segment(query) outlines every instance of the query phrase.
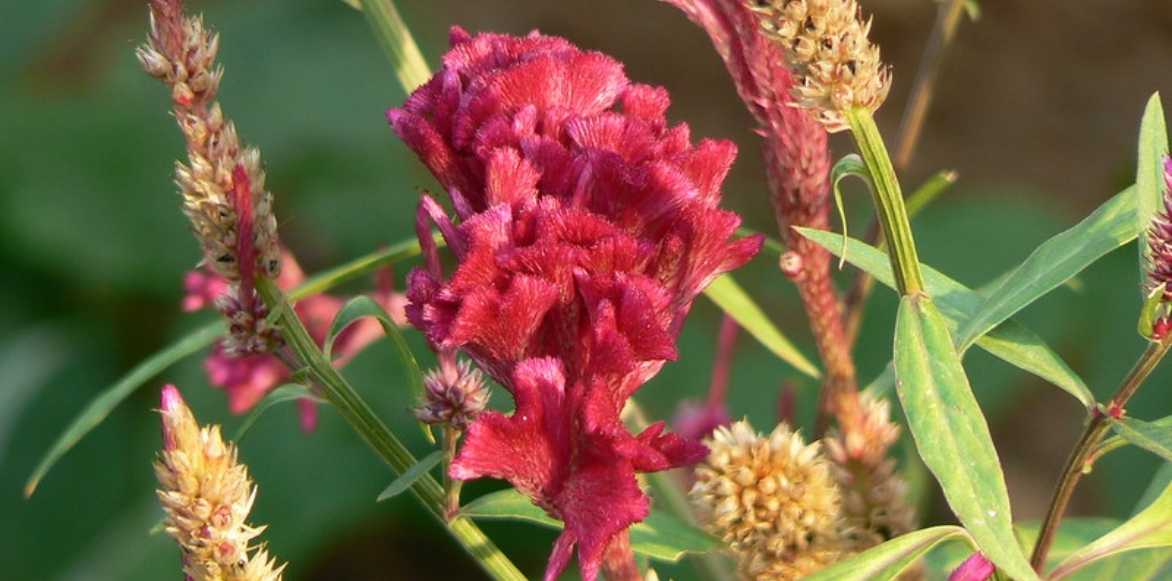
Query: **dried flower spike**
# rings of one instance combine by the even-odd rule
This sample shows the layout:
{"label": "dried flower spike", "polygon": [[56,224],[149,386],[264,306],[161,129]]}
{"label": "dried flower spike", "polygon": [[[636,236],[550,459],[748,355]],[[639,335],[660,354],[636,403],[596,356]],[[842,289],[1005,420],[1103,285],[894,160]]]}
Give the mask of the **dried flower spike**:
{"label": "dried flower spike", "polygon": [[462,432],[487,406],[490,392],[479,370],[473,368],[470,361],[464,360],[455,365],[442,366],[429,372],[424,379],[425,390],[423,403],[415,411],[415,415],[420,421],[430,424],[445,423]]}
{"label": "dried flower spike", "polygon": [[154,467],[160,486],[157,494],[166,513],[165,531],[179,543],[183,556],[184,572],[194,581],[275,581],[280,579],[285,565],[278,567],[263,548],[257,548],[249,556],[251,541],[262,532],[265,527],[253,527],[245,522],[257,492],[244,465],[239,463],[235,446],[221,438],[219,426],[200,427],[176,388],[168,384],[162,391],[161,406],[164,446]]}
{"label": "dried flower spike", "polygon": [[761,17],[762,26],[783,46],[786,57],[798,79],[792,95],[800,106],[811,109],[830,133],[849,128],[844,113],[849,110],[859,108],[874,112],[885,100],[891,85],[890,71],[881,61],[879,48],[867,39],[872,21],[864,21],[856,0],[748,0]]}
{"label": "dried flower spike", "polygon": [[257,273],[276,278],[281,262],[271,195],[264,187],[265,178],[258,149],[242,147],[235,128],[215,100],[224,69],[214,64],[220,40],[205,28],[202,18],[184,16],[182,0],[150,0],[151,28],[147,44],[135,51],[144,69],[171,88],[173,112],[186,142],[188,163],[176,163],[176,182],[183,198],[183,207],[202,246],[206,264],[232,284],[230,295],[220,306],[232,325],[228,346],[233,352],[250,353],[267,350],[275,343],[275,334],[264,326],[264,309],[255,293],[254,282]]}

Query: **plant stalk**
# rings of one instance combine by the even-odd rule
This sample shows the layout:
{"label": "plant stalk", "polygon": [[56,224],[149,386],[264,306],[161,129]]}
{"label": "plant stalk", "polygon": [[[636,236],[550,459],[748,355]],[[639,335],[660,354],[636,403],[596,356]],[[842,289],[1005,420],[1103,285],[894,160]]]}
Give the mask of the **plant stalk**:
{"label": "plant stalk", "polygon": [[917,253],[900,185],[886,147],[870,112],[864,109],[857,108],[846,112],[852,134],[871,177],[873,198],[880,227],[889,247],[888,252],[891,262],[897,288],[901,295],[919,294],[925,291]]}
{"label": "plant stalk", "polygon": [[1119,389],[1104,411],[1096,408],[1067,460],[1060,480],[1056,487],[1031,557],[1031,564],[1037,572],[1041,573],[1058,529],[1075,489],[1086,471],[1087,462],[1109,428],[1111,419],[1122,415],[1128,402],[1172,347],[1172,340],[1166,338],[1160,341],[1150,343],[1121,383]]}
{"label": "plant stalk", "polygon": [[[337,371],[324,355],[273,281],[262,277],[257,280],[257,288],[263,299],[275,316],[285,341],[320,384],[325,398],[333,404],[345,420],[385,463],[399,475],[415,464],[416,460],[405,446],[374,413],[369,406]],[[525,577],[474,523],[465,517],[449,521],[444,517],[445,491],[430,475],[424,475],[411,486],[412,493],[491,578],[502,581],[523,581]]]}
{"label": "plant stalk", "polygon": [[398,12],[392,0],[360,0],[361,8],[379,43],[394,67],[396,76],[405,90],[409,93],[426,82],[431,76],[430,69],[413,37]]}

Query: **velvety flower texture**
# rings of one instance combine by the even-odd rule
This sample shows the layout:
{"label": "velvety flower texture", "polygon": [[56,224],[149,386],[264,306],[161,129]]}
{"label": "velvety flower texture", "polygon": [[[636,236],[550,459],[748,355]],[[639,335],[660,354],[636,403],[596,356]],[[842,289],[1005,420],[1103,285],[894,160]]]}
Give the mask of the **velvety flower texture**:
{"label": "velvety flower texture", "polygon": [[649,512],[648,500],[636,483],[635,472],[661,470],[698,461],[706,454],[702,445],[663,432],[662,422],[632,436],[618,418],[626,400],[676,354],[676,338],[695,296],[717,275],[742,265],[760,249],[760,238],[732,240],[740,218],[718,208],[720,187],[736,153],[732,142],[703,140],[693,146],[687,125],[668,126],[665,115],[669,100],[665,89],[628,82],[620,63],[601,53],[582,51],[564,39],[533,33],[525,37],[490,34],[471,35],[454,27],[442,70],[388,117],[393,128],[449,192],[459,225],[429,196],[421,200],[421,242],[430,247],[425,220],[434,221],[459,263],[451,278],[443,281],[434,255],[409,277],[407,316],[438,350],[461,349],[514,395],[516,408],[512,415],[486,411],[471,427],[450,472],[458,480],[487,476],[506,479],[567,526],[554,547],[546,573],[548,580],[562,572],[577,544],[583,578],[595,579],[606,545]]}
{"label": "velvety flower texture", "polygon": [[[269,392],[290,378],[291,372],[279,358],[269,353],[233,354],[220,342],[216,343],[204,363],[210,385],[226,391],[230,411],[235,414],[245,413],[253,407]],[[294,309],[316,342],[323,344],[334,319],[345,303],[342,298],[320,293],[297,302]],[[212,307],[228,293],[231,285],[222,277],[205,269],[188,272],[184,279],[186,294],[182,303],[183,309],[188,312]],[[334,344],[335,365],[342,366],[384,333],[381,327],[374,319],[363,319],[345,329]],[[391,289],[388,281],[372,295],[388,312],[399,326],[407,324],[403,312],[405,297]],[[276,283],[282,290],[289,291],[304,282],[306,276],[290,252],[282,252],[282,267]],[[303,398],[299,402],[301,427],[310,432],[316,427],[317,414],[315,402]]]}

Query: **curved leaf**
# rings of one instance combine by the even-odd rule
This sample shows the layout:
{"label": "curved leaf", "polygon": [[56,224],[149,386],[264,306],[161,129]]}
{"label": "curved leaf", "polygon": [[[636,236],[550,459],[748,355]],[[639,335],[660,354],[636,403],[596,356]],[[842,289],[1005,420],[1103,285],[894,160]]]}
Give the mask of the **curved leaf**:
{"label": "curved leaf", "polygon": [[[1118,436],[1124,440],[1155,454],[1167,461],[1172,461],[1172,416],[1149,422],[1127,417],[1111,422],[1111,426]],[[1100,449],[1106,448],[1112,438],[1100,445]]]}
{"label": "curved leaf", "polygon": [[420,459],[413,465],[401,474],[385,489],[377,496],[376,503],[395,497],[411,488],[414,483],[442,461],[444,451],[436,450],[427,456]]}
{"label": "curved leaf", "polygon": [[976,340],[1042,296],[1061,285],[1107,253],[1133,240],[1140,231],[1135,219],[1137,197],[1134,185],[1112,198],[1078,224],[1041,244],[1017,267],[995,287],[985,294],[987,298],[975,314],[961,325],[955,341],[962,352]]}
{"label": "curved leaf", "polygon": [[815,365],[800,352],[796,347],[769,319],[751,297],[728,273],[717,278],[705,289],[704,294],[725,312],[735,319],[737,323],[769,350],[799,371],[812,378],[820,378],[820,372]]}
{"label": "curved leaf", "polygon": [[[844,240],[848,235],[847,217],[842,193],[839,184],[845,177],[855,176],[864,181],[869,189],[874,189],[867,166],[859,155],[851,153],[845,156],[836,162],[832,169],[830,178],[832,184],[834,199],[842,228]],[[846,262],[847,249],[844,243],[840,253],[839,268]]]}
{"label": "curved leaf", "polygon": [[[369,296],[361,295],[349,300],[337,314],[331,326],[322,351],[327,358],[332,358],[332,348],[339,335],[351,324],[362,318],[373,317],[379,322],[387,336],[391,338],[397,349],[404,368],[405,379],[412,396],[418,400],[423,398],[422,372],[402,333],[383,308]],[[429,443],[435,443],[435,438],[428,424],[417,422]]]}
{"label": "curved leaf", "polygon": [[60,458],[106,418],[110,412],[138,388],[177,362],[209,346],[226,331],[226,326],[221,320],[204,326],[151,356],[134,367],[114,384],[95,397],[69,425],[41,460],[25,485],[24,493],[27,498],[34,493],[40,481]]}
{"label": "curved leaf", "polygon": [[1151,505],[1115,529],[1069,556],[1048,577],[1054,580],[1062,579],[1095,562],[1123,552],[1172,546],[1172,485],[1168,485]]}
{"label": "curved leaf", "polygon": [[[1003,323],[976,341],[977,346],[1012,365],[1044,379],[1074,396],[1087,408],[1094,406],[1094,397],[1087,385],[1040,337],[1023,325],[1012,319]],[[926,288],[948,323],[950,330],[954,330],[974,315],[980,308],[983,300],[979,294],[930,266],[922,265]],[[855,239],[847,239],[852,264],[867,272],[888,287],[895,288],[889,260],[882,251]],[[796,228],[802,235],[832,252],[836,251],[840,235],[819,230]],[[884,377],[889,381],[893,376],[887,373],[874,383],[882,386]]]}
{"label": "curved leaf", "polygon": [[278,404],[303,399],[310,399],[318,403],[326,403],[323,399],[317,397],[305,386],[297,384],[284,384],[269,392],[252,410],[245,418],[235,432],[231,440],[239,444],[251,429],[258,419],[269,409]]}
{"label": "curved leaf", "polygon": [[[723,546],[719,541],[706,533],[666,513],[653,509],[652,513],[642,522],[632,525],[629,530],[632,550],[653,559],[675,563],[687,553],[702,553],[719,549]],[[521,520],[556,529],[562,529],[563,523],[551,517],[515,489],[508,489],[483,496],[461,508],[461,515],[476,519]]]}
{"label": "curved leaf", "polygon": [[806,581],[885,581],[897,577],[901,572],[934,547],[945,541],[963,539],[971,544],[972,540],[964,528],[953,526],[938,526],[908,533],[892,539],[830,566],[806,577]]}
{"label": "curved leaf", "polygon": [[[1135,219],[1137,232],[1145,232],[1150,226],[1158,211],[1163,205],[1163,157],[1169,153],[1168,138],[1164,113],[1158,91],[1150,97],[1145,107],[1140,127],[1138,147],[1136,181],[1136,193],[1137,199]],[[1147,244],[1139,244],[1140,271],[1142,275],[1149,270]]]}
{"label": "curved leaf", "polygon": [[921,295],[907,295],[901,301],[897,316],[894,355],[898,394],[920,456],[939,482],[950,506],[982,552],[996,565],[1016,579],[1037,579],[1014,535],[1008,494],[1000,464],[987,424],[973,394],[944,319],[929,298]]}

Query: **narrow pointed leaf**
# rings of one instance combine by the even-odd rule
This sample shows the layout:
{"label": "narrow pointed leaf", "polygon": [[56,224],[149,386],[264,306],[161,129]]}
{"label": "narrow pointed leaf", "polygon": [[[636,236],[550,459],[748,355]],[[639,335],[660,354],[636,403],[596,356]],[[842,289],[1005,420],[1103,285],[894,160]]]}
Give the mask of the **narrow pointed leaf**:
{"label": "narrow pointed leaf", "polygon": [[[847,177],[856,176],[864,182],[870,190],[874,188],[867,166],[859,155],[851,153],[845,156],[835,163],[831,172],[831,181],[835,203],[843,232],[844,240],[848,235],[847,216],[840,186],[840,182]],[[839,254],[840,258],[840,268],[845,261],[847,249],[844,245]]]}
{"label": "narrow pointed leaf", "polygon": [[[629,530],[632,550],[653,559],[675,563],[687,553],[703,553],[721,548],[721,543],[710,535],[662,511],[653,509],[652,513],[642,522],[632,525]],[[521,520],[556,529],[562,529],[563,523],[551,517],[513,488],[488,494],[464,506],[461,510],[462,515],[475,519]]]}
{"label": "narrow pointed leaf", "polygon": [[[1044,379],[1074,396],[1088,409],[1094,404],[1094,396],[1083,380],[1035,333],[1011,318],[977,340],[977,346],[1012,365]],[[933,298],[952,331],[976,314],[984,299],[976,292],[927,265],[921,265],[927,291]],[[888,287],[895,288],[889,259],[882,251],[855,239],[847,239],[852,264],[873,276]],[[839,246],[841,235],[818,230],[799,228],[799,233],[834,253]]]}
{"label": "narrow pointed leaf", "polygon": [[[1163,158],[1169,153],[1168,138],[1164,114],[1159,93],[1155,93],[1148,99],[1140,125],[1137,161],[1136,184],[1137,201],[1135,218],[1137,232],[1146,232],[1163,203]],[[1140,273],[1146,273],[1148,269],[1147,244],[1139,244]]]}
{"label": "narrow pointed leaf", "polygon": [[1137,196],[1135,187],[1130,187],[1104,204],[1077,225],[1051,238],[1039,246],[1014,270],[986,294],[985,302],[974,316],[963,323],[957,333],[957,345],[963,351],[975,341],[1039,298],[1061,285],[1107,253],[1133,240],[1139,231],[1135,218]]}
{"label": "narrow pointed leaf", "polygon": [[36,467],[25,486],[24,493],[27,498],[34,493],[40,481],[60,458],[96,427],[121,403],[137,389],[179,361],[209,346],[226,331],[224,322],[218,321],[209,324],[182,338],[139,363],[118,381],[95,397],[58,438]]}
{"label": "narrow pointed leaf", "polygon": [[[1128,442],[1155,454],[1167,461],[1172,461],[1172,417],[1168,417],[1152,422],[1147,422],[1132,418],[1124,418],[1111,422],[1111,426],[1118,436]],[[1108,444],[1104,442],[1104,447]]]}
{"label": "narrow pointed leaf", "polygon": [[[363,295],[354,298],[345,304],[336,316],[326,339],[323,350],[327,358],[331,357],[333,346],[339,335],[351,324],[364,317],[373,317],[379,322],[385,333],[396,346],[404,372],[405,380],[412,396],[417,399],[423,399],[422,372],[402,333],[381,305],[368,296]],[[427,424],[419,422],[420,428],[429,442],[435,443],[434,435]]]}
{"label": "narrow pointed leaf", "polygon": [[1016,579],[1037,579],[1014,535],[1008,494],[1000,464],[987,424],[974,396],[943,317],[929,298],[921,295],[909,295],[902,298],[897,316],[894,355],[898,394],[917,448],[924,462],[939,482],[952,510],[971,535],[979,548],[993,563]]}
{"label": "narrow pointed leaf", "polygon": [[1095,562],[1123,552],[1172,546],[1172,485],[1169,485],[1150,506],[1115,529],[1069,556],[1050,574],[1049,579],[1057,580],[1062,579]]}
{"label": "narrow pointed leaf", "polygon": [[904,570],[940,543],[952,540],[968,540],[971,544],[971,538],[963,528],[955,526],[938,526],[904,534],[830,566],[806,577],[806,581],[884,581],[896,578]]}
{"label": "narrow pointed leaf", "polygon": [[443,458],[442,450],[437,450],[421,459],[401,474],[385,489],[378,496],[375,502],[380,502],[394,497],[410,489],[419,478],[425,475],[433,468],[441,462]]}
{"label": "narrow pointed leaf", "polygon": [[310,399],[317,403],[326,403],[315,395],[306,387],[298,384],[285,384],[269,392],[249,413],[237,429],[231,440],[239,444],[248,433],[262,415],[275,405],[302,399]]}
{"label": "narrow pointed leaf", "polygon": [[820,372],[770,320],[752,298],[728,273],[714,280],[704,291],[705,295],[725,312],[735,319],[737,323],[769,350],[796,369],[812,378],[820,378]]}

